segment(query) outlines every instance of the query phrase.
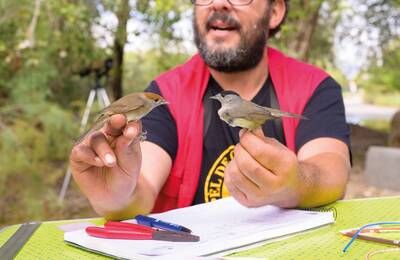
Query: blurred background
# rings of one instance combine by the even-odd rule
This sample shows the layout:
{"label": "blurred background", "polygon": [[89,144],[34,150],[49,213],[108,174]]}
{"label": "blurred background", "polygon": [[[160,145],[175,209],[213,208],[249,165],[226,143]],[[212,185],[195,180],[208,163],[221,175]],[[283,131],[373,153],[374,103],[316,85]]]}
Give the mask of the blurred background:
{"label": "blurred background", "polygon": [[[34,220],[83,218],[96,216],[74,183],[70,184],[64,201],[60,203],[58,196],[67,170],[69,152],[75,139],[79,136],[80,123],[90,90],[96,85],[105,87],[111,101],[131,92],[143,90],[156,75],[184,61],[196,51],[192,41],[192,7],[189,0],[60,0],[56,1],[36,0],[0,0],[0,226]],[[293,56],[324,68],[342,85],[348,119],[352,129],[353,168],[346,198],[399,195],[400,191],[378,188],[366,182],[364,175],[366,152],[371,145],[390,146],[400,146],[392,136],[400,135],[400,115],[396,117],[399,123],[391,122],[393,116],[400,108],[400,0],[291,0],[289,16],[280,33],[269,44]],[[91,111],[91,120],[100,108],[96,100]]]}

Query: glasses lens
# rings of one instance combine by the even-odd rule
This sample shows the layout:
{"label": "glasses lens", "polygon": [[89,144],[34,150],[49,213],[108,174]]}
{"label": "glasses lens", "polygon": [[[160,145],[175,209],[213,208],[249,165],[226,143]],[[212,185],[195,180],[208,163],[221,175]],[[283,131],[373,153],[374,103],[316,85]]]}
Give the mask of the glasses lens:
{"label": "glasses lens", "polygon": [[229,2],[233,5],[239,6],[242,5],[248,5],[253,1],[251,0],[229,0]]}
{"label": "glasses lens", "polygon": [[[244,5],[248,5],[254,0],[228,0],[228,2],[232,5],[239,6]],[[203,6],[209,5],[214,1],[212,0],[191,0],[192,3],[196,5]]]}
{"label": "glasses lens", "polygon": [[202,6],[209,5],[214,1],[212,0],[192,0],[192,3],[196,5]]}

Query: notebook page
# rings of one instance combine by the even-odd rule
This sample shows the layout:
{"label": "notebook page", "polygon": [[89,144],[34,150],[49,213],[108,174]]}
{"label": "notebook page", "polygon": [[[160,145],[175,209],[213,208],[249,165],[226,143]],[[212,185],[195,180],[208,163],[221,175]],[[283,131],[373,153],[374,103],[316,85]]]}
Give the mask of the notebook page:
{"label": "notebook page", "polygon": [[311,229],[334,222],[332,212],[319,212],[283,209],[272,206],[265,206],[257,208],[247,208],[241,205],[232,198],[227,198],[212,202],[158,214],[150,216],[169,222],[180,224],[192,230],[194,234],[200,236],[200,242],[176,242],[154,241],[116,240],[91,237],[86,234],[84,230],[65,233],[64,239],[68,241],[90,249],[125,258],[135,258],[139,256],[198,256],[214,254],[259,242]]}

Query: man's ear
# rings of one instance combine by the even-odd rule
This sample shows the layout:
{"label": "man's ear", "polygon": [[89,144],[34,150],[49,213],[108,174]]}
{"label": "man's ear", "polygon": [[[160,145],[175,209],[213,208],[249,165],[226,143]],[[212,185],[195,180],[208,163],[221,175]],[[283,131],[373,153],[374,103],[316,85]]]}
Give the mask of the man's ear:
{"label": "man's ear", "polygon": [[286,8],[287,8],[284,0],[273,0],[270,7],[271,8],[270,13],[269,29],[271,30],[276,28],[280,25],[284,18],[286,12]]}

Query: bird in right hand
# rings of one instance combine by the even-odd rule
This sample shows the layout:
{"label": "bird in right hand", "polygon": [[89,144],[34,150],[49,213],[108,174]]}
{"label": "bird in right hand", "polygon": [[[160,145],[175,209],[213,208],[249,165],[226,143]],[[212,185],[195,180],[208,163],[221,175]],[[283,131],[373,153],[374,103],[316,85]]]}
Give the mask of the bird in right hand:
{"label": "bird in right hand", "polygon": [[263,125],[267,120],[272,119],[283,117],[289,117],[301,119],[309,119],[304,116],[292,113],[280,111],[280,110],[262,106],[256,104],[250,101],[245,100],[240,97],[236,92],[232,91],[224,91],[210,98],[220,101],[222,107],[217,111],[220,118],[228,124],[233,127],[239,127],[247,129],[251,131]]}

